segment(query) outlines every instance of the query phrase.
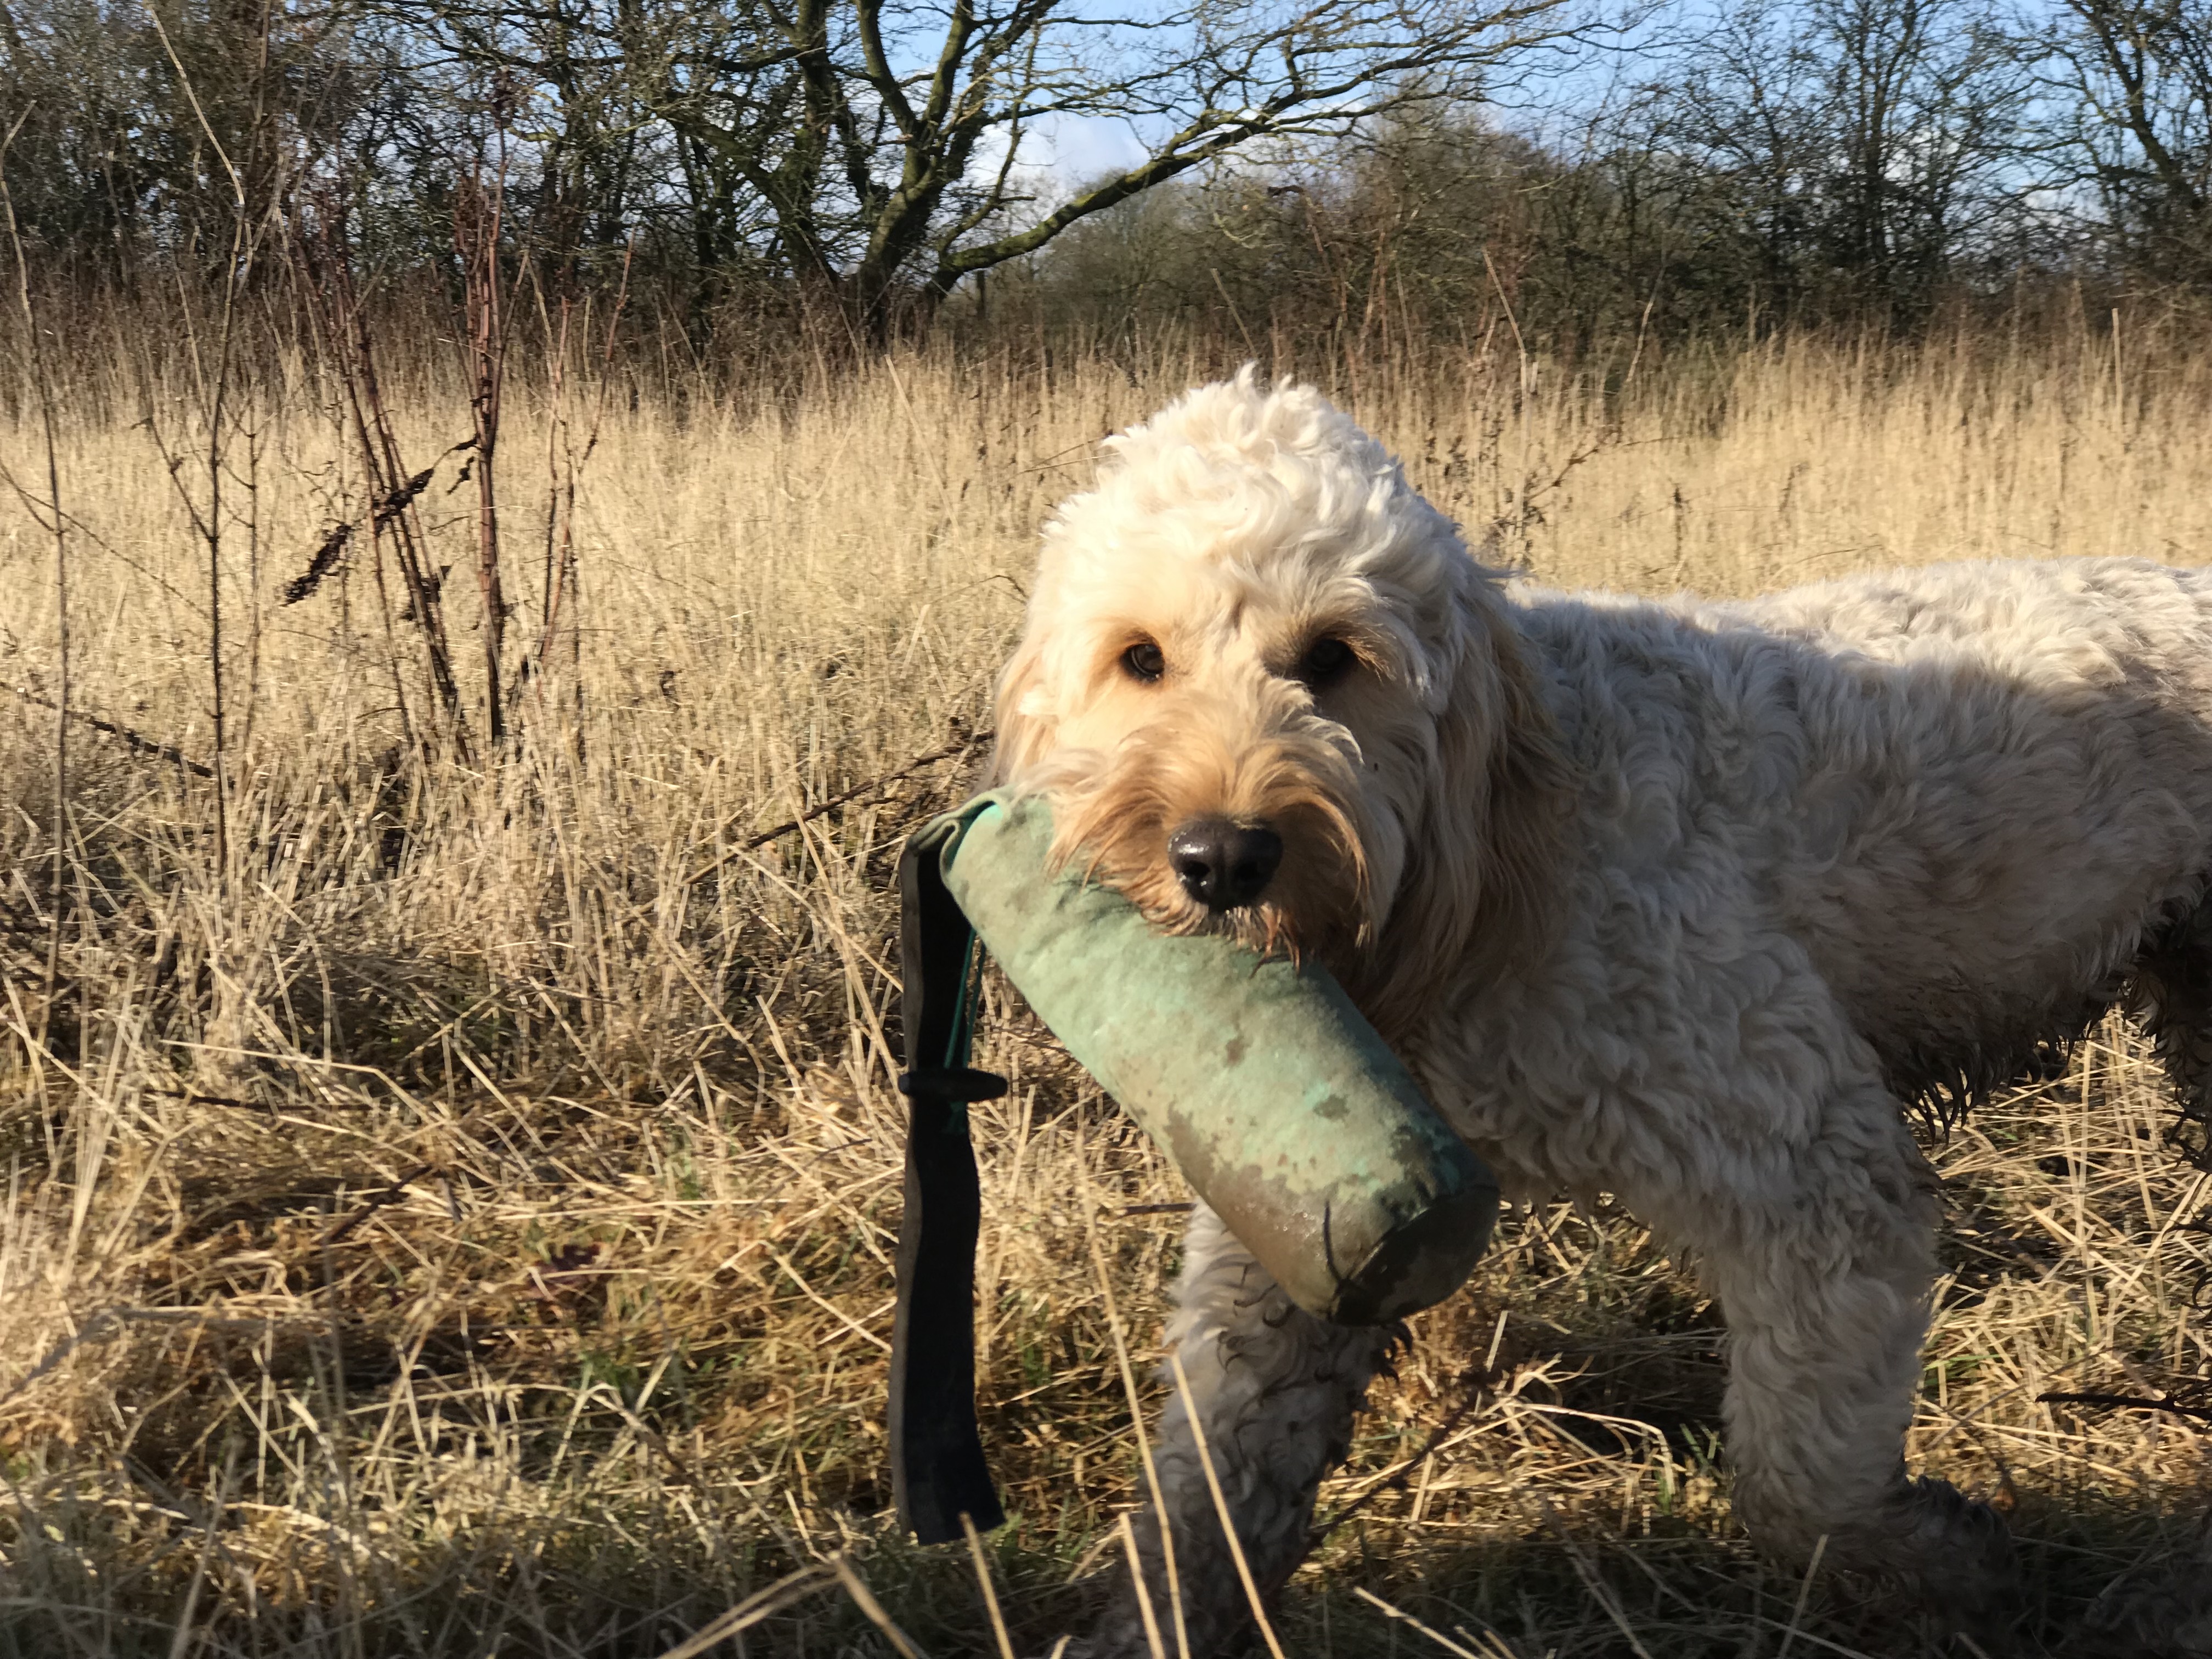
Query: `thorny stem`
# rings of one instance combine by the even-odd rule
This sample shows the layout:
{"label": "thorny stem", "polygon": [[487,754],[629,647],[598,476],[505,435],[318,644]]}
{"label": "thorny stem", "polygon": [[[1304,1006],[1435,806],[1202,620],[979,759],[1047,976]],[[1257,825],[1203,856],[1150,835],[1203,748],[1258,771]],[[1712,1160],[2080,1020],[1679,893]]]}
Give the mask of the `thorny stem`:
{"label": "thorny stem", "polygon": [[479,497],[478,576],[484,612],[483,627],[488,743],[495,752],[507,737],[501,680],[503,640],[507,608],[503,592],[495,470],[501,413],[507,328],[501,294],[500,249],[504,228],[505,185],[508,161],[505,117],[495,116],[499,157],[489,189],[479,169],[471,177],[456,214],[455,238],[465,268],[465,304],[473,366],[477,453],[474,467]]}
{"label": "thorny stem", "polygon": [[389,515],[373,509],[368,522],[373,554],[371,567],[402,732],[411,745],[417,741],[385,579],[384,554],[388,540],[398,565],[407,603],[402,617],[421,629],[430,685],[450,739],[465,759],[471,750],[443,617],[441,578],[428,568],[413,518],[411,477],[403,461],[384,395],[368,313],[356,283],[336,210],[325,201],[310,234],[295,243],[315,326],[328,343],[344,397],[341,423],[349,421],[361,454],[372,502],[398,502]]}
{"label": "thorny stem", "polygon": [[621,319],[627,305],[635,247],[635,238],[626,246],[620,280],[607,324],[591,425],[580,458],[573,441],[567,392],[570,299],[563,294],[553,364],[554,416],[548,431],[549,499],[540,637],[533,657],[526,657],[520,673],[535,676],[538,706],[546,706],[545,672],[551,660],[565,613],[569,646],[574,749],[579,763],[584,759],[583,700],[574,520],[579,471],[595,451],[600,434]]}
{"label": "thorny stem", "polygon": [[53,836],[47,945],[37,1042],[41,1048],[46,1044],[58,986],[64,908],[68,900],[66,859],[69,792],[68,750],[70,680],[67,538],[67,521],[62,507],[52,404],[43,346],[30,295],[26,258],[4,167],[8,151],[31,111],[27,107],[0,143],[0,200],[16,266],[18,301],[25,327],[26,345],[40,406],[47,478],[49,525],[54,544],[53,582],[58,649],[52,782]]}
{"label": "thorny stem", "polygon": [[[214,779],[216,788],[216,859],[219,882],[228,875],[227,717],[222,586],[222,511],[226,420],[234,353],[238,301],[253,247],[243,178],[206,117],[191,80],[156,11],[148,13],[202,132],[231,182],[233,201],[232,237],[227,261],[213,384],[205,398],[207,433],[205,465],[209,483],[209,505],[200,527],[207,550]],[[265,112],[269,12],[265,3],[260,9],[255,104],[248,143],[258,144]],[[197,354],[197,335],[189,341]]]}

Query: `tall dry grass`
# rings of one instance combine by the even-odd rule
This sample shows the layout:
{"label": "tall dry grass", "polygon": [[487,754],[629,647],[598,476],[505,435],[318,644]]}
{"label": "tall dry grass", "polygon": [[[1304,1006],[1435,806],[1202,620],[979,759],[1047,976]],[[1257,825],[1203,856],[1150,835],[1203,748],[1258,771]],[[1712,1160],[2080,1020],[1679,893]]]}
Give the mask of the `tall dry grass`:
{"label": "tall dry grass", "polygon": [[[0,725],[0,1053],[8,1186],[0,1240],[0,1653],[659,1656],[787,1576],[842,1553],[923,1650],[988,1651],[988,1618],[967,1558],[902,1546],[885,1512],[881,1411],[900,1148],[887,876],[902,833],[962,792],[1044,512],[1085,478],[1097,438],[1235,360],[1166,348],[1152,356],[914,353],[738,397],[613,378],[596,447],[581,459],[584,394],[516,374],[500,474],[513,563],[528,579],[564,455],[578,460],[579,684],[556,656],[522,696],[510,753],[424,740],[418,647],[377,598],[367,550],[297,606],[276,600],[333,522],[368,510],[328,380],[303,357],[261,363],[225,436],[232,507],[216,571],[228,616],[224,855],[209,779],[101,731],[75,729],[64,814],[52,800],[52,712],[19,696]],[[1556,583],[1741,591],[1888,562],[2103,553],[2212,557],[2212,358],[2183,340],[2084,331],[2070,341],[1974,337],[1910,349],[1809,340],[1570,368],[1489,346],[1330,368],[1332,387],[1496,556]],[[1279,1613],[1292,1652],[1365,1656],[1436,1646],[1368,1595],[1486,1656],[1947,1652],[1930,1629],[1759,1567],[1726,1514],[1713,1314],[1629,1216],[1557,1207],[1512,1221],[1468,1290],[1425,1316],[1320,1510],[1340,1518]],[[2207,1403],[2205,1188],[2160,1145],[2168,1115],[2137,1043],[2117,1027],[2082,1048],[2066,1075],[2004,1098],[1934,1146],[1954,1217],[1913,1454],[2010,1508],[2030,1566],[2029,1651],[2124,1652],[2142,1632],[2172,1633],[2204,1559],[2205,1417],[2038,1399],[2055,1390]],[[1015,1520],[990,1549],[1024,1652],[1079,1625],[1138,1480],[1094,1244],[1144,1359],[1176,1250],[1178,1182],[1029,1018],[994,1001],[984,1048],[1016,1087],[979,1115],[987,1203],[978,1288],[984,1425]],[[211,767],[207,550],[186,518],[204,404],[188,359],[78,343],[58,408],[77,708]],[[58,698],[49,540],[21,495],[0,507],[0,682]],[[825,1570],[752,1606],[720,1653],[882,1654],[891,1649]],[[420,467],[470,429],[459,378],[428,348],[394,383],[409,465]],[[453,459],[418,503],[465,641],[476,525]],[[32,496],[44,470],[34,410],[22,404],[0,456]],[[47,995],[55,837],[64,852],[58,973]],[[903,773],[766,842],[760,835],[873,779]]]}

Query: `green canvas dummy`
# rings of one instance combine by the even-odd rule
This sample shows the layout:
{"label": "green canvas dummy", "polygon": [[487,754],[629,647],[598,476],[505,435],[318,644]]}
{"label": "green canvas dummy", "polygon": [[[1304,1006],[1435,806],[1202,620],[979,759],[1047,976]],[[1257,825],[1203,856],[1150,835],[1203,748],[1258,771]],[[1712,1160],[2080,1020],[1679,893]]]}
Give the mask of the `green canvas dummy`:
{"label": "green canvas dummy", "polygon": [[[1495,1179],[1423,1098],[1409,1074],[1325,969],[1260,955],[1224,938],[1160,934],[1120,895],[1072,870],[1048,871],[1051,823],[1043,803],[990,793],[930,823],[909,842],[904,868],[908,1072],[902,1085],[914,1102],[893,1372],[892,1459],[902,1516],[922,1535],[958,1536],[957,1513],[931,1517],[931,1475],[904,1449],[938,1441],[950,1426],[963,1450],[941,1467],[960,1471],[949,1483],[975,1498],[980,1470],[969,1403],[964,1432],[941,1417],[955,1393],[972,1390],[972,1359],[953,1376],[945,1367],[970,1351],[927,1359],[915,1348],[940,1348],[955,1302],[965,1332],[969,1284],[922,1285],[926,1259],[949,1260],[958,1250],[926,1238],[933,1200],[925,1159],[965,1167],[935,1200],[936,1213],[959,1217],[972,1261],[974,1172],[965,1139],[965,1102],[990,1097],[999,1079],[967,1069],[969,928],[1070,1052],[1158,1142],[1185,1178],[1301,1308],[1336,1322],[1372,1325],[1436,1304],[1465,1280],[1486,1247],[1499,1203]],[[981,1525],[981,1500],[961,1505]],[[925,1326],[915,1293],[933,1309]]]}

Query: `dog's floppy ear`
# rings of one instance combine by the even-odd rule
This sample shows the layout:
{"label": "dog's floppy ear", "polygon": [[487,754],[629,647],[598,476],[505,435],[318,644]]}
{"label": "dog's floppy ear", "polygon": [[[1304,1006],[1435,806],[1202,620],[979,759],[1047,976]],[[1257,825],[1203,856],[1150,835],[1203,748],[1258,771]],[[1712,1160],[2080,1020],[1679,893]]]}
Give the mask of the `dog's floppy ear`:
{"label": "dog's floppy ear", "polygon": [[1026,634],[1001,673],[996,699],[994,745],[988,769],[986,787],[1001,787],[1021,775],[1052,749],[1055,723],[1048,714],[1034,711],[1042,696],[1042,649],[1031,633]]}
{"label": "dog's floppy ear", "polygon": [[1496,674],[1498,714],[1487,755],[1488,799],[1475,843],[1482,862],[1478,929],[1480,945],[1501,969],[1529,945],[1556,891],[1578,769],[1566,751],[1540,692],[1529,650],[1503,603],[1493,595],[1480,611],[1488,640],[1482,647]]}
{"label": "dog's floppy ear", "polygon": [[1462,613],[1447,700],[1437,721],[1432,769],[1420,820],[1407,826],[1410,842],[1406,872],[1370,964],[1361,1003],[1389,1037],[1418,1026],[1440,987],[1466,984],[1468,965],[1486,982],[1507,969],[1535,937],[1553,887],[1575,773],[1538,692],[1526,646],[1486,574],[1455,600]]}

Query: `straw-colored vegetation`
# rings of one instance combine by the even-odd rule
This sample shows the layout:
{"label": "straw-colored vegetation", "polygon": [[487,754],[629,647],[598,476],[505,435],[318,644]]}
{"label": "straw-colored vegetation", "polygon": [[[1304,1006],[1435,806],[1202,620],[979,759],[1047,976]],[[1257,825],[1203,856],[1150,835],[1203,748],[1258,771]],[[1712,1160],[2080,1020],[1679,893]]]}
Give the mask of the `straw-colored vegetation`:
{"label": "straw-colored vegetation", "polygon": [[[299,362],[257,370],[233,395],[223,467],[224,791],[187,769],[81,724],[70,732],[58,952],[52,711],[17,695],[0,714],[0,1655],[659,1656],[778,1578],[842,1552],[919,1648],[941,1659],[994,1643],[969,1557],[902,1545],[887,1516],[880,1416],[901,1159],[888,878],[899,836],[963,788],[1043,513],[1085,477],[1097,439],[1235,357],[939,354],[805,374],[757,398],[576,369],[562,400],[516,373],[498,466],[515,641],[537,640],[549,485],[575,468],[580,641],[522,689],[510,753],[434,738],[416,634],[378,594],[368,547],[300,605],[277,602],[325,531],[367,512],[329,381]],[[2212,560],[2212,361],[2160,336],[2097,330],[2069,342],[1860,348],[1805,342],[1571,371],[1490,346],[1336,368],[1334,387],[1474,536],[1549,582],[1741,592],[1887,562],[2113,553]],[[1512,1219],[1468,1289],[1425,1316],[1320,1512],[1343,1516],[1278,1609],[1284,1646],[1297,1656],[1443,1652],[1376,1597],[1486,1657],[1963,1652],[1831,1583],[1763,1571],[1729,1516],[1715,1441],[1721,1373],[1712,1312],[1628,1216],[1556,1208]],[[2009,1508],[2030,1569],[2029,1651],[2125,1652],[2127,1623],[2179,1640],[2169,1589],[2207,1575],[2207,1188],[2161,1143],[2171,1115],[2131,1035],[2112,1026],[2047,1080],[1931,1139],[1954,1218],[1913,1455]],[[1178,1182],[1029,1018],[995,1004],[984,1046],[1016,1087],[979,1116],[987,1195],[979,1294],[984,1428],[1015,1521],[988,1546],[1017,1647],[1042,1653],[1082,1613],[1139,1480],[1099,1266],[1144,1367],[1176,1253]],[[208,562],[184,503],[207,501],[205,382],[81,337],[53,362],[76,708],[212,768]],[[52,544],[19,492],[0,503],[0,682],[58,698]],[[889,1654],[848,1590],[827,1570],[793,1583],[716,1654]],[[414,507],[440,564],[465,688],[477,657],[475,490],[452,457]],[[465,394],[428,368],[389,388],[410,470],[470,430]],[[46,491],[38,404],[26,398],[0,448],[18,492]],[[763,843],[762,831],[928,754],[940,757]],[[2050,1391],[2164,1397],[2187,1412],[2039,1401]]]}

